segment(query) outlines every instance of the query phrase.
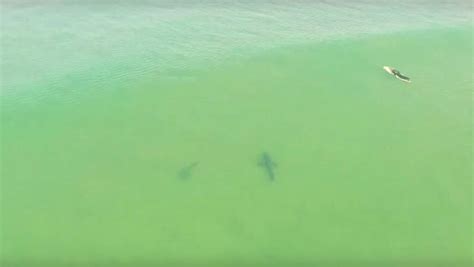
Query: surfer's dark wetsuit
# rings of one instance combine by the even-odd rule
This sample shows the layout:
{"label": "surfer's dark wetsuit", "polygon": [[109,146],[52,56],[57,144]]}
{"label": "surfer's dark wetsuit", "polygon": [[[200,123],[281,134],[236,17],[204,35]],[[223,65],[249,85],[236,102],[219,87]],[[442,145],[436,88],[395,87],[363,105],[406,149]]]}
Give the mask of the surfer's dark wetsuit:
{"label": "surfer's dark wetsuit", "polygon": [[395,76],[400,78],[401,79],[409,81],[410,79],[410,78],[403,75],[397,70],[396,69],[392,69],[392,72]]}

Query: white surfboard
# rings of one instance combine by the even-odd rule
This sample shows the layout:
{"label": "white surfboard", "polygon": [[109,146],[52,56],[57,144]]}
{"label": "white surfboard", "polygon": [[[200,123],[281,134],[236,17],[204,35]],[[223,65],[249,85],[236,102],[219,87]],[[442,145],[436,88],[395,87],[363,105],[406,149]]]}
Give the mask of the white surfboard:
{"label": "white surfboard", "polygon": [[[387,66],[383,66],[383,69],[388,73],[395,76],[398,79],[405,82],[410,83],[411,81],[409,77],[404,76],[399,72],[395,69],[391,67]],[[398,74],[396,73],[398,72]]]}
{"label": "white surfboard", "polygon": [[383,69],[390,74],[392,74],[393,76],[392,69],[394,68],[387,66],[383,66]]}

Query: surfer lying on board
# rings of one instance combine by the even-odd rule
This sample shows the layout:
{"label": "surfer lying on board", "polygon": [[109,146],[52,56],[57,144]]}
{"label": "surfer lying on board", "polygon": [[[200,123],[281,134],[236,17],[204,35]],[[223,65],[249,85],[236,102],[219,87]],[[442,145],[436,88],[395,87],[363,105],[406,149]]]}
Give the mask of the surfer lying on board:
{"label": "surfer lying on board", "polygon": [[403,81],[407,82],[411,82],[409,77],[403,75],[397,70],[391,67],[385,66],[384,65],[384,70],[393,75],[397,78]]}

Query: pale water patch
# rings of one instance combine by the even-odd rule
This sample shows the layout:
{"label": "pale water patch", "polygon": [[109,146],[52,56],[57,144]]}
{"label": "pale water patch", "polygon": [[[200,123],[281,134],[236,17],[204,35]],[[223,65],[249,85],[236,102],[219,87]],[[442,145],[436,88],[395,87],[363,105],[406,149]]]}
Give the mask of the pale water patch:
{"label": "pale water patch", "polygon": [[33,90],[40,84],[54,84],[73,77],[81,76],[79,80],[100,83],[111,81],[120,82],[123,77],[138,77],[151,74],[165,76],[171,70],[180,70],[198,67],[202,64],[218,63],[235,54],[241,56],[268,48],[274,48],[283,45],[339,39],[382,33],[438,27],[447,27],[470,23],[471,14],[469,1],[346,1],[225,1],[221,2],[205,1],[194,3],[187,1],[139,1],[132,4],[126,1],[11,1],[2,1],[2,89],[4,96],[28,89]]}

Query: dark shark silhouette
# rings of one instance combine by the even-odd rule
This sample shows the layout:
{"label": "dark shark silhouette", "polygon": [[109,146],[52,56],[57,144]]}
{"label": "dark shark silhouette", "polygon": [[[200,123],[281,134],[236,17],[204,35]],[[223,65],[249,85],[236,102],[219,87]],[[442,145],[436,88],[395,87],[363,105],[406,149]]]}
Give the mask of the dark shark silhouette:
{"label": "dark shark silhouette", "polygon": [[274,169],[277,165],[275,163],[267,152],[263,152],[260,158],[259,165],[260,166],[266,171],[266,172],[271,181],[273,181],[275,180],[275,176]]}
{"label": "dark shark silhouette", "polygon": [[193,169],[200,163],[198,162],[194,162],[189,165],[186,166],[179,170],[178,175],[179,178],[185,180],[190,178],[192,174]]}

